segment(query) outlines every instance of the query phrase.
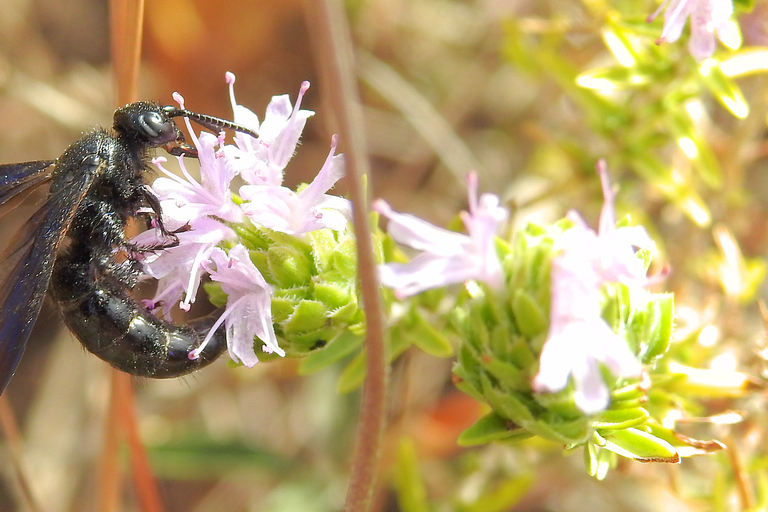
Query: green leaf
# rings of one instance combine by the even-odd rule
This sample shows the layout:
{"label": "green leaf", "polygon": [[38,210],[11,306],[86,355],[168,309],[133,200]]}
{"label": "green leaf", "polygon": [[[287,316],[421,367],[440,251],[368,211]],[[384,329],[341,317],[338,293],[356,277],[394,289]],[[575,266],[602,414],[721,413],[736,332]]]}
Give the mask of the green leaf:
{"label": "green leaf", "polygon": [[457,445],[465,447],[480,445],[502,440],[515,442],[532,437],[534,434],[527,430],[516,425],[512,422],[503,418],[495,413],[491,412],[477,420],[473,425],[469,427],[461,433],[457,441]]}
{"label": "green leaf", "polygon": [[431,324],[417,311],[413,310],[409,312],[406,322],[405,329],[401,330],[401,335],[407,336],[408,341],[423,351],[435,357],[444,358],[452,356],[454,352],[453,347],[447,338],[437,329]]}
{"label": "green leaf", "polygon": [[622,90],[636,88],[647,85],[654,79],[653,75],[643,72],[637,67],[630,68],[615,66],[616,67],[602,68],[588,71],[581,74],[576,78],[576,83],[582,87],[599,91],[614,90]]}
{"label": "green leaf", "polygon": [[212,478],[225,472],[264,470],[281,473],[290,472],[294,463],[288,458],[284,458],[272,452],[268,448],[239,443],[221,443],[207,439],[203,436],[187,436],[182,438],[172,438],[169,442],[148,447],[153,469],[161,476],[175,480]]}
{"label": "green leaf", "polygon": [[717,61],[710,59],[701,64],[700,71],[705,85],[719,102],[736,117],[740,119],[745,119],[749,113],[749,107],[740,89],[733,80],[724,73]]}
{"label": "green leaf", "polygon": [[491,492],[483,494],[479,499],[469,506],[465,508],[465,512],[504,512],[514,509],[529,492],[536,480],[532,474],[524,474],[521,476],[515,477],[505,481]]}
{"label": "green leaf", "polygon": [[584,448],[584,453],[585,465],[589,475],[601,481],[606,477],[610,469],[614,468],[617,463],[617,458],[616,454],[608,450],[602,448],[593,442],[589,441]]}
{"label": "green leaf", "polygon": [[633,428],[629,428],[621,430],[614,430],[609,434],[604,436],[606,441],[605,448],[621,456],[643,462],[657,462],[680,463],[680,458],[676,450],[672,445],[656,436],[647,432]]}
{"label": "green leaf", "polygon": [[645,151],[640,151],[631,155],[631,164],[636,172],[643,178],[659,189],[669,201],[679,208],[696,224],[701,227],[707,227],[711,224],[712,218],[710,210],[706,203],[696,191],[691,187],[690,183],[683,181],[674,181],[669,167]]}
{"label": "green leaf", "polygon": [[644,363],[648,364],[655,358],[666,353],[670,341],[674,318],[674,298],[673,294],[654,294],[654,297],[648,307],[652,309],[653,327],[648,338],[648,345],[644,348],[642,359]]}
{"label": "green leaf", "polygon": [[399,443],[395,465],[393,473],[394,489],[402,512],[426,512],[430,510],[425,486],[419,471],[418,461],[415,444],[411,438],[402,438]]}
{"label": "green leaf", "polygon": [[628,409],[609,409],[600,414],[599,418],[593,423],[593,427],[599,430],[622,429],[636,426],[644,423],[649,419],[650,415],[646,410],[640,407]]}
{"label": "green leaf", "polygon": [[546,439],[565,444],[567,446],[577,446],[586,442],[590,432],[588,418],[578,418],[578,419],[567,421],[556,421],[540,419],[524,426],[536,434]]}
{"label": "green leaf", "polygon": [[364,352],[361,352],[345,367],[341,374],[337,383],[337,391],[342,394],[345,394],[357,389],[364,379],[366,372],[366,360]]}
{"label": "green leaf", "polygon": [[668,124],[671,133],[681,149],[692,162],[694,168],[703,180],[710,188],[718,189],[722,186],[723,175],[717,159],[712,149],[702,134],[696,122],[686,110],[674,110],[669,113]]}
{"label": "green leaf", "polygon": [[301,364],[298,371],[299,375],[307,375],[329,366],[335,363],[350,354],[360,349],[363,342],[363,337],[347,331],[344,331],[335,338],[329,341],[325,347],[311,353]]}

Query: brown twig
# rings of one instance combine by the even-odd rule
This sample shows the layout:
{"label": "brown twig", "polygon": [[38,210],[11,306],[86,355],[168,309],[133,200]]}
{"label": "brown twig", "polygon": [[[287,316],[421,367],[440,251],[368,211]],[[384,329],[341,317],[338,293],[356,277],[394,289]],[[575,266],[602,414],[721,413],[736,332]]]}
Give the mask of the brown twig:
{"label": "brown twig", "polygon": [[320,57],[316,61],[326,65],[321,70],[324,90],[333,91],[332,100],[343,144],[353,207],[353,222],[357,243],[358,265],[367,324],[366,349],[367,374],[364,384],[362,404],[345,510],[359,512],[369,510],[376,473],[385,423],[387,374],[381,301],[369,223],[369,200],[365,191],[365,177],[370,175],[361,109],[357,88],[352,44],[347,21],[339,0],[327,0],[316,2],[309,0],[304,3],[309,25],[316,30],[313,34]]}

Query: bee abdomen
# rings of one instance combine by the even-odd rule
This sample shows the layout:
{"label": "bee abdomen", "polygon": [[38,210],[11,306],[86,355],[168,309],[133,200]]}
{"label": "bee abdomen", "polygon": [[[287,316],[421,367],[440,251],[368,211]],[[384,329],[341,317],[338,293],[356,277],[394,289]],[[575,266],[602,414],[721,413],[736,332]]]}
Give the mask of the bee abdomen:
{"label": "bee abdomen", "polygon": [[63,314],[65,324],[89,351],[114,367],[133,375],[154,378],[171,378],[185,375],[211,363],[227,348],[223,329],[217,330],[197,358],[190,358],[190,353],[199,347],[218,317],[216,313],[185,325],[174,324],[158,318],[131,298],[123,287],[102,275],[91,259],[63,255],[58,258],[54,268],[50,289]]}

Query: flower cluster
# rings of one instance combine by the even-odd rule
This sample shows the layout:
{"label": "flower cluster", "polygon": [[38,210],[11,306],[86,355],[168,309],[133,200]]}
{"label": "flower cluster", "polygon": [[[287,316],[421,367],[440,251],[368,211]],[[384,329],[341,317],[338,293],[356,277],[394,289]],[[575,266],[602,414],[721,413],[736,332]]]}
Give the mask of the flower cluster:
{"label": "flower cluster", "polygon": [[[274,96],[261,123],[255,114],[235,101],[233,86],[236,77],[228,72],[227,77],[234,116],[234,122],[258,134],[258,138],[239,132],[234,136],[234,144],[225,144],[223,133],[218,135],[203,132],[195,136],[190,123],[185,120],[200,160],[200,181],[196,180],[188,171],[182,158],[178,158],[182,178],[164,168],[165,158],[156,158],[153,162],[164,175],[154,182],[152,189],[160,200],[164,227],[178,236],[178,245],[147,254],[143,262],[145,274],[158,280],[157,293],[148,306],[161,308],[161,313],[167,316],[175,304],[187,311],[195,298],[202,278],[207,274],[226,296],[225,310],[211,332],[225,324],[231,358],[252,367],[259,359],[254,350],[254,336],[261,340],[264,352],[285,355],[274,327],[272,301],[275,291],[268,270],[254,265],[252,248],[238,233],[244,229],[257,229],[289,235],[300,243],[312,232],[323,230],[345,231],[350,205],[345,199],[325,194],[345,174],[341,155],[335,155],[336,141],[334,137],[329,154],[314,181],[298,192],[283,186],[283,172],[295,150],[306,122],[313,112],[299,108],[309,85],[308,81],[302,84],[296,104],[292,106],[288,95]],[[157,245],[159,233],[155,229],[141,234],[132,241],[139,246]],[[236,176],[243,181],[235,197],[230,189]],[[183,109],[183,98],[176,93],[175,98]]]}
{"label": "flower cluster", "polygon": [[[571,211],[567,218],[573,224],[554,243],[551,265],[551,297],[549,333],[541,353],[540,369],[532,383],[535,393],[552,393],[564,390],[571,376],[574,380],[576,405],[586,414],[598,413],[609,405],[609,390],[601,375],[600,365],[605,364],[616,376],[638,377],[642,367],[624,339],[615,333],[602,317],[602,286],[607,283],[621,283],[642,288],[646,283],[646,265],[636,254],[637,248],[652,249],[653,243],[641,227],[615,228],[614,197],[605,165],[601,162],[599,169],[605,200],[598,234],[591,230],[577,213]],[[393,288],[397,297],[403,298],[425,290],[450,284],[480,281],[494,291],[500,291],[505,283],[500,256],[497,250],[496,234],[510,213],[501,206],[499,197],[492,194],[477,195],[477,176],[471,173],[468,177],[469,211],[461,214],[468,235],[441,229],[413,216],[395,212],[383,201],[376,202],[373,208],[389,220],[388,231],[395,241],[421,252],[406,264],[390,263],[381,266],[380,274],[383,285]]]}
{"label": "flower cluster", "polygon": [[693,451],[697,441],[685,442],[662,423],[668,403],[650,404],[653,384],[669,381],[666,369],[658,366],[669,346],[673,315],[672,295],[650,293],[645,287],[661,279],[646,276],[654,245],[644,228],[617,225],[614,206],[615,195],[604,162],[597,165],[605,200],[596,232],[574,211],[551,226],[530,224],[507,241],[497,236],[509,213],[494,194],[478,196],[476,176],[469,175],[469,211],[461,215],[467,235],[440,229],[417,218],[392,211],[385,202],[376,202],[375,209],[389,220],[388,230],[393,239],[420,252],[409,262],[390,262],[380,267],[381,281],[403,300],[426,290],[460,283],[464,286],[449,314],[451,327],[461,341],[453,380],[460,390],[489,405],[492,411],[464,432],[458,441],[465,446],[499,440],[514,441],[537,435],[570,447],[585,446],[585,458],[590,474],[602,479],[620,456],[646,461],[676,462]]}

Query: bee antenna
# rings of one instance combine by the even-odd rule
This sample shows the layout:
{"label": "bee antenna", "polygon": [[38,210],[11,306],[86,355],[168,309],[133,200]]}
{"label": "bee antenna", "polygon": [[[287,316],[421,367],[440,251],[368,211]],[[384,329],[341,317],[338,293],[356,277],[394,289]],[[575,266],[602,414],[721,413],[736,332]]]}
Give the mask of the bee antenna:
{"label": "bee antenna", "polygon": [[213,116],[193,112],[188,110],[166,105],[163,110],[166,115],[171,118],[176,117],[185,117],[196,122],[203,127],[217,133],[222,130],[228,129],[247,134],[257,139],[259,134],[248,128],[230,121]]}

